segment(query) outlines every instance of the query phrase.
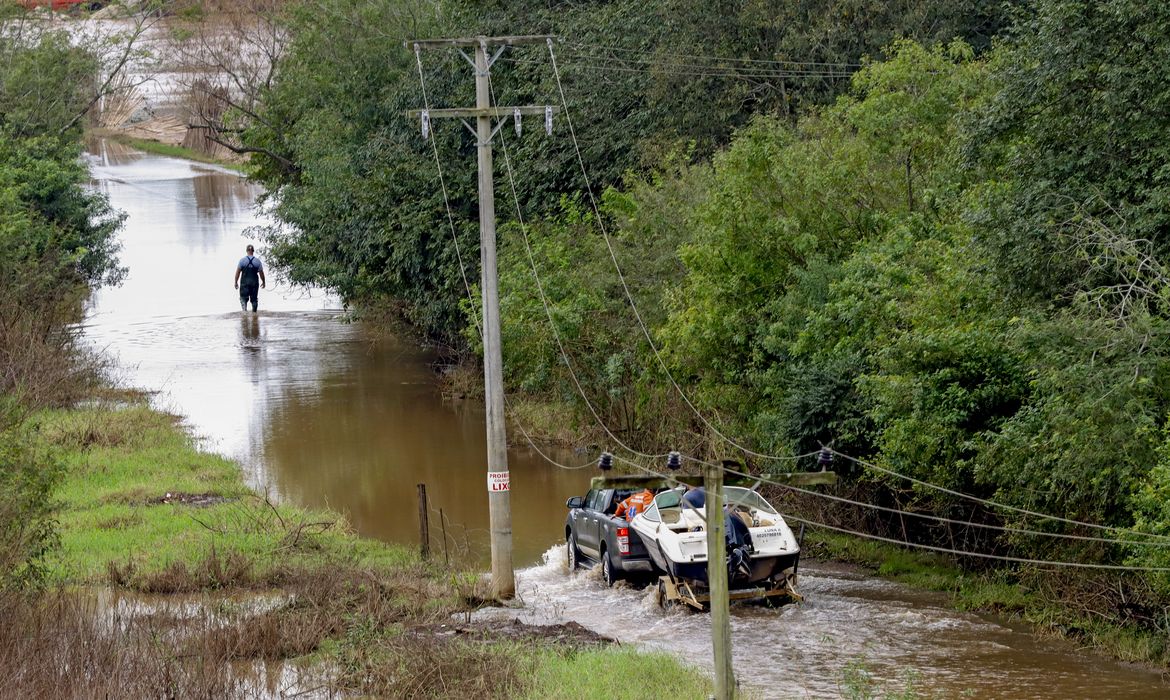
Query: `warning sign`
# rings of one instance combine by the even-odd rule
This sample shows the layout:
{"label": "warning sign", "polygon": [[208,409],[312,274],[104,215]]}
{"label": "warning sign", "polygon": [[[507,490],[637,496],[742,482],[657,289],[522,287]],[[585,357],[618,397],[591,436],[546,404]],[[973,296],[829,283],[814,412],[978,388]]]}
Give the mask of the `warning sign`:
{"label": "warning sign", "polygon": [[502,472],[487,472],[487,486],[489,492],[501,492],[510,490],[509,482],[510,480],[510,474],[507,470]]}

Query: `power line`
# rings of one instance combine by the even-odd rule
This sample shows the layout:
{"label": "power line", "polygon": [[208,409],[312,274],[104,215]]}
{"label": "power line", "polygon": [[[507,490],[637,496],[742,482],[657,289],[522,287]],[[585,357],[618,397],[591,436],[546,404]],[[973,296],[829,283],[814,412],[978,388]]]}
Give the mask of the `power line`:
{"label": "power line", "polygon": [[797,522],[863,538],[904,546],[959,556],[966,556],[1033,565],[1137,572],[1170,572],[1170,568],[1162,567],[1144,567],[1035,559],[955,549],[917,543],[860,532],[794,516],[783,516]]}
{"label": "power line", "polygon": [[[826,524],[816,520],[785,514],[784,519],[847,534],[866,539],[958,556],[965,556],[1033,565],[1137,572],[1170,572],[1170,567],[1144,567],[1025,558],[929,545],[891,538]],[[672,477],[655,472],[635,462],[623,459],[622,462],[649,474],[659,476],[676,485],[684,485]],[[766,481],[755,476],[748,476],[751,478]],[[724,468],[724,471],[735,472]]]}
{"label": "power line", "polygon": [[[787,71],[749,72],[729,70],[672,70],[663,65],[656,68],[613,65],[599,65],[586,63],[574,60],[570,63],[574,68],[605,72],[620,72],[659,75],[671,75],[685,77],[705,77],[774,80],[805,78],[834,79],[848,79],[852,74],[830,71],[817,72]],[[502,58],[498,60],[509,63],[536,65],[541,62],[527,59]],[[589,57],[601,60],[619,60],[600,57]]]}
{"label": "power line", "polygon": [[1170,547],[1170,541],[1140,541],[1041,531],[954,519],[941,516],[872,504],[807,489],[790,484],[774,481],[763,476],[749,474],[725,467],[727,473],[759,481],[811,496],[855,506],[949,524],[1027,535],[1103,543],[1114,545],[1144,545],[1162,547]]}
{"label": "power line", "polygon": [[592,189],[583,158],[576,136],[555,56],[552,42],[550,39],[547,43],[554,73],[569,129],[585,184],[587,193],[608,251],[627,299],[640,328],[660,366],[674,388],[693,413],[716,435],[733,446],[747,454],[763,459],[779,461],[794,461],[793,457],[783,457],[768,455],[754,451],[736,442],[725,435],[698,410],[674,378],[658,350],[632,296],[613,247]]}
{"label": "power line", "polygon": [[629,53],[646,56],[662,56],[692,60],[701,60],[749,63],[754,64],[777,65],[819,66],[862,68],[864,64],[860,63],[836,62],[794,61],[771,59],[756,59],[696,54],[686,54],[643,50],[592,44],[581,42],[568,42],[566,46],[623,53]]}
{"label": "power line", "polygon": [[[667,369],[638,311],[618,262],[595,199],[576,137],[551,43],[549,49],[555,76],[588,194],[608,249],[631,307],[651,348],[673,386],[691,409],[716,435],[748,454],[765,459],[794,460],[808,455],[793,457],[779,457],[751,451],[724,435],[697,410]],[[501,138],[510,185],[527,253],[545,313],[558,346],[578,392],[600,426],[612,440],[631,453],[650,459],[665,457],[639,451],[629,446],[611,431],[592,405],[582,387],[558,332],[541,282],[524,221],[505,139]],[[1162,542],[1122,540],[1029,530],[1009,527],[967,522],[869,504],[820,493],[759,477],[759,481],[824,498],[863,507],[950,523],[1018,533],[1117,544],[1166,546]],[[967,499],[992,507],[1005,509],[1034,517],[1112,532],[1122,532],[1145,537],[1166,538],[1123,528],[1100,525],[1027,510],[956,491],[911,477],[850,456],[832,449],[831,452],[865,467],[958,497]],[[436,144],[432,138],[432,147],[439,175],[450,228],[465,288],[470,299],[474,302],[457,238]],[[536,452],[549,463],[563,469],[581,469],[591,466],[592,462],[574,467],[563,465],[549,457],[537,446],[523,426],[517,421],[522,433]],[[416,55],[425,105],[429,109],[420,57]],[[906,544],[973,556],[988,556],[979,554],[912,544]],[[654,474],[635,462],[623,459],[622,461]],[[1008,558],[1005,560],[1035,563],[1039,561]],[[702,464],[711,464],[689,456],[690,461]],[[866,534],[820,525],[862,536]],[[730,473],[753,478],[758,478],[728,469]],[[477,329],[483,330],[476,315]],[[1056,565],[1077,566],[1068,562]],[[1100,565],[1095,568],[1118,568]]]}
{"label": "power line", "polygon": [[[501,149],[503,153],[511,191],[527,255],[544,311],[558,348],[575,387],[598,424],[613,441],[629,452],[646,458],[663,458],[666,454],[654,455],[642,452],[628,445],[612,432],[601,417],[586,394],[567,353],[551,312],[550,307],[537,267],[521,209],[506,139],[503,129],[500,133]],[[489,76],[489,89],[495,102],[494,86]]]}
{"label": "power line", "polygon": [[859,465],[891,476],[903,479],[927,488],[992,507],[1019,513],[1042,519],[1056,521],[1088,528],[1114,532],[1127,533],[1147,538],[1170,539],[1166,537],[1150,533],[1144,533],[1130,529],[1103,525],[1038,512],[997,502],[930,483],[839,452],[826,447],[831,452]]}
{"label": "power line", "polygon": [[726,72],[734,75],[789,76],[806,74],[833,74],[848,78],[854,71],[832,67],[759,68],[755,67],[742,68],[737,66],[674,61],[652,60],[614,56],[585,52],[578,52],[571,55],[584,59],[602,61],[609,63],[634,64],[644,65],[656,69],[676,69],[703,72],[703,71]]}

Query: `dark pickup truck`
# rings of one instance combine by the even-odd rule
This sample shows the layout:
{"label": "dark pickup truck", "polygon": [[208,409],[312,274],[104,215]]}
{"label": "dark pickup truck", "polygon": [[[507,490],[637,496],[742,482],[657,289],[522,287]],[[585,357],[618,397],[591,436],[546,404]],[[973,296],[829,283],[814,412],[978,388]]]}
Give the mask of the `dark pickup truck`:
{"label": "dark pickup truck", "polygon": [[569,510],[565,526],[569,569],[574,570],[587,561],[601,564],[604,582],[610,587],[619,579],[643,575],[648,579],[655,569],[642,541],[625,519],[614,516],[618,504],[638,489],[592,489],[583,497],[572,497],[565,503]]}

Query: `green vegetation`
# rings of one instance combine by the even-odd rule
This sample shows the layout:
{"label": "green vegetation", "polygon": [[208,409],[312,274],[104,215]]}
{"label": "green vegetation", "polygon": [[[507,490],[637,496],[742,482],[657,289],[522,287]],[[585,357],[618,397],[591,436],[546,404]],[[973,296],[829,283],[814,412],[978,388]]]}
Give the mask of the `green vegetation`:
{"label": "green vegetation", "polygon": [[351,558],[364,566],[398,565],[410,560],[410,555],[354,538],[335,514],[313,512],[266,502],[244,486],[239,465],[217,456],[197,451],[172,418],[141,405],[121,409],[93,408],[47,414],[39,417],[39,434],[49,447],[59,449],[65,477],[54,493],[60,504],[61,545],[50,557],[56,577],[67,582],[105,582],[112,564],[144,579],[177,565],[187,565],[205,559],[212,551],[247,558],[251,576],[261,581],[281,567],[320,565],[324,559]]}
{"label": "green vegetation", "polygon": [[[551,681],[558,673],[583,671],[611,659],[632,677],[668,676],[683,696],[702,697],[709,685],[701,675],[668,658],[604,649],[608,642],[581,631],[471,622],[469,614],[483,603],[479,576],[435,567],[405,548],[359,539],[337,514],[272,503],[245,488],[240,466],[198,450],[174,417],[151,410],[133,396],[107,387],[102,365],[78,343],[81,303],[92,288],[119,281],[115,237],[121,219],[102,196],[85,187],[88,174],[80,151],[81,122],[91,102],[96,58],[42,22],[32,21],[6,3],[0,6],[0,391],[0,688],[19,697],[237,697],[255,695],[268,662],[283,663],[299,690],[380,697],[547,697],[561,694]],[[641,697],[638,687],[615,692],[584,678],[580,686],[585,696]]]}
{"label": "green vegetation", "polygon": [[[482,587],[477,576],[459,574],[422,562],[415,551],[357,538],[337,514],[271,503],[244,488],[240,466],[198,450],[174,418],[134,403],[126,405],[39,412],[32,420],[38,450],[55,453],[65,473],[57,490],[60,545],[44,557],[50,580],[66,584],[110,584],[123,591],[153,594],[202,594],[199,605],[214,606],[219,623],[176,625],[159,659],[142,640],[158,633],[151,619],[173,615],[172,606],[191,605],[191,598],[146,598],[152,616],[131,617],[117,634],[87,628],[77,618],[88,614],[72,600],[46,609],[16,607],[14,629],[0,634],[28,634],[47,623],[71,630],[56,643],[78,648],[120,646],[138,649],[144,669],[168,663],[178,688],[228,694],[237,680],[216,670],[215,663],[260,659],[295,660],[315,682],[339,691],[415,697],[447,697],[471,691],[489,697],[566,697],[565,692],[580,692],[579,697],[638,697],[641,692],[621,682],[614,669],[642,678],[657,677],[688,698],[706,694],[709,680],[670,657],[606,647],[607,642],[579,632],[492,623],[456,623],[456,613],[468,613],[481,603]],[[60,694],[49,668],[37,664],[34,645],[4,668],[25,669],[20,688]],[[90,689],[117,694],[152,693],[158,681],[145,674],[101,674]],[[189,656],[213,660],[211,667],[165,661]],[[111,670],[119,660],[94,652],[99,667]],[[241,590],[252,591],[260,597],[235,603]],[[443,630],[464,627],[467,636],[449,637]],[[565,677],[578,678],[576,689],[563,690]],[[234,596],[220,600],[205,595],[216,590]]]}
{"label": "green vegetation", "polygon": [[[532,681],[532,686],[525,695],[519,696],[529,700],[554,697],[563,700],[589,700],[593,698],[642,697],[648,687],[678,697],[704,697],[712,691],[710,681],[698,671],[689,668],[679,669],[677,660],[669,655],[641,653],[627,648],[606,648],[570,653],[545,653]],[[631,693],[630,681],[635,677],[642,692]]]}
{"label": "green vegetation", "polygon": [[89,100],[85,85],[96,65],[90,53],[71,46],[65,33],[11,25],[6,20],[10,8],[0,5],[0,277],[3,287],[0,296],[0,603],[4,591],[36,586],[44,573],[43,558],[55,540],[49,496],[62,471],[53,456],[38,449],[26,419],[28,410],[75,401],[95,385],[100,367],[77,352],[73,324],[78,319],[81,300],[91,287],[118,279],[113,233],[120,222],[102,198],[80,187],[88,175],[80,160],[79,125]]}
{"label": "green vegetation", "polygon": [[[1044,0],[1012,6],[920,3],[915,11],[865,2],[751,3],[735,10],[691,1],[451,4],[439,15],[423,2],[379,7],[334,0],[292,20],[292,49],[245,138],[271,152],[253,160],[256,176],[274,192],[285,228],[271,237],[273,259],[298,280],[331,286],[361,310],[397,308],[428,337],[475,352],[474,304],[466,302],[428,145],[401,112],[421,105],[413,58],[399,43],[412,37],[551,30],[567,38],[556,47],[586,167],[603,196],[599,214],[583,191],[568,134],[500,135],[515,166],[525,227],[509,220],[510,193],[500,179],[500,268],[506,379],[527,406],[542,402],[574,413],[584,441],[597,431],[592,410],[641,450],[745,458],[718,438],[711,425],[758,451],[785,456],[809,453],[823,443],[892,471],[1020,510],[995,509],[838,460],[845,497],[951,521],[938,522],[844,506],[809,510],[829,524],[917,543],[1021,558],[1149,567],[1170,566],[1165,548],[1138,545],[1133,531],[1169,536],[1170,368],[1165,118],[1170,86],[1159,64],[1170,45],[1170,10],[1132,1]],[[963,572],[1047,592],[1027,605],[1061,604],[1078,615],[1165,639],[1170,577],[1137,573],[1098,574],[966,558]],[[476,227],[471,144],[457,128],[435,130],[464,259],[474,267]],[[545,47],[512,50],[492,71],[500,104],[558,102]],[[432,106],[468,104],[470,84],[459,56],[428,51],[422,65]],[[863,64],[848,80],[790,75],[737,59]],[[1043,581],[1060,579],[1104,591],[1091,596],[1058,595]],[[1024,509],[1119,528],[1104,532],[1026,515]],[[675,380],[710,424],[695,416],[671,386]],[[883,556],[885,570],[901,571],[905,557]],[[622,286],[609,260],[611,247],[628,279]],[[551,325],[529,264],[540,271]],[[1048,539],[1037,532],[1115,539]],[[627,307],[627,285],[646,329]]]}
{"label": "green vegetation", "polygon": [[[778,113],[790,118],[802,108],[826,103],[848,87],[848,65],[833,75],[794,66],[785,81],[762,80],[743,66],[703,71],[686,66],[662,71],[658,65],[685,63],[692,52],[751,60],[814,61],[855,64],[903,35],[934,43],[962,36],[983,47],[1005,17],[1000,3],[933,2],[916,9],[874,0],[817,0],[798,4],[768,0],[735,8],[687,0],[617,0],[579,4],[528,1],[432,3],[410,0],[374,4],[342,0],[328,0],[291,11],[291,44],[272,85],[261,94],[258,118],[239,115],[249,127],[242,140],[254,153],[255,176],[273,192],[277,214],[297,231],[271,230],[268,256],[295,280],[334,288],[359,311],[398,309],[432,340],[463,348],[459,333],[466,321],[458,306],[463,289],[430,145],[419,136],[417,123],[403,114],[422,105],[417,64],[402,42],[419,37],[552,32],[566,38],[556,49],[588,170],[599,186],[619,183],[629,170],[648,173],[680,151],[708,157],[756,114]],[[519,195],[526,213],[556,213],[563,195],[580,192],[577,157],[561,116],[552,140],[533,127],[510,145],[519,173]],[[477,238],[476,180],[472,147],[457,124],[445,124],[434,131],[459,240],[465,251],[475,251]],[[559,103],[547,48],[539,45],[510,52],[493,69],[493,86],[502,104]],[[455,52],[425,52],[422,62],[430,103],[438,107],[470,104],[473,99],[467,66]],[[477,255],[466,256],[469,278],[477,279]],[[510,203],[501,195],[499,213],[509,218]]]}

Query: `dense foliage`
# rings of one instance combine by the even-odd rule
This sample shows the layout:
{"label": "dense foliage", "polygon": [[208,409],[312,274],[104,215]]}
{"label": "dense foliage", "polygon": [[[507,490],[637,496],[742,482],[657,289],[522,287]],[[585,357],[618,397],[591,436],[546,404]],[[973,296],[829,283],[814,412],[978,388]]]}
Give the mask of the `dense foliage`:
{"label": "dense foliage", "polygon": [[[464,318],[457,306],[462,284],[431,149],[405,111],[424,106],[415,57],[402,46],[409,39],[435,36],[553,32],[564,38],[555,48],[588,171],[601,186],[620,182],[627,171],[649,172],[672,154],[686,152],[705,157],[721,146],[756,113],[778,112],[792,117],[800,107],[825,102],[846,88],[852,66],[900,35],[931,42],[963,35],[984,46],[1004,15],[999,4],[989,2],[969,13],[958,3],[891,3],[851,0],[746,3],[729,13],[720,4],[678,0],[559,3],[534,2],[448,3],[440,15],[430,2],[365,3],[349,0],[309,3],[293,13],[290,48],[261,99],[263,108],[242,141],[257,152],[257,177],[271,189],[276,212],[286,227],[269,230],[269,257],[295,281],[335,288],[360,311],[397,307],[430,338],[457,346]],[[582,188],[575,150],[560,116],[551,140],[534,123],[512,147],[520,198],[527,212],[556,213],[562,196]],[[457,122],[436,123],[436,143],[470,280],[478,277],[475,148]],[[539,45],[511,51],[493,67],[493,86],[501,104],[557,104],[559,97],[547,47]],[[431,106],[464,106],[474,103],[471,74],[454,51],[425,51],[420,55]],[[693,64],[685,58],[690,52],[754,60],[842,63],[831,70],[807,64],[769,64],[763,72],[750,62]],[[501,218],[510,217],[500,179]]]}
{"label": "dense foliage", "polygon": [[[496,154],[500,248],[506,374],[516,392],[575,406],[584,431],[603,423],[640,447],[745,457],[719,434],[777,456],[804,454],[824,443],[907,476],[1016,507],[997,510],[850,464],[837,465],[867,500],[963,521],[1076,534],[1102,534],[1023,510],[1170,535],[1167,328],[1167,134],[1170,85],[1161,68],[1170,53],[1170,9],[1129,1],[1040,0],[1009,7],[995,4],[830,2],[713,4],[692,2],[476,3],[435,16],[426,4],[384,7],[330,0],[294,22],[296,41],[250,137],[280,155],[257,162],[287,229],[271,234],[274,257],[296,280],[327,284],[365,306],[396,302],[426,333],[454,344],[477,335],[457,265],[430,148],[402,112],[422,104],[414,59],[400,42],[419,35],[553,31],[570,38],[555,45],[585,164],[602,202],[595,212],[580,179],[568,133],[501,135]],[[849,511],[850,524],[901,537],[1025,556],[1166,565],[1161,549],[944,526]],[[435,137],[469,279],[475,280],[476,231],[472,143],[455,125],[438,124]],[[558,102],[545,47],[513,51],[492,70],[501,104]],[[425,51],[421,57],[431,106],[470,105],[470,81],[461,58]],[[729,59],[864,64],[848,79]],[[514,167],[523,225],[515,219],[505,161]]]}
{"label": "dense foliage", "polygon": [[51,490],[60,472],[51,457],[37,450],[26,418],[30,410],[77,400],[94,378],[93,367],[74,341],[83,298],[92,287],[119,279],[114,234],[120,222],[104,198],[84,188],[89,173],[80,156],[81,117],[92,101],[96,61],[89,52],[71,46],[67,36],[14,14],[7,19],[0,13],[0,589],[32,583],[38,578],[40,557],[53,540]]}

